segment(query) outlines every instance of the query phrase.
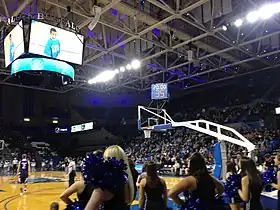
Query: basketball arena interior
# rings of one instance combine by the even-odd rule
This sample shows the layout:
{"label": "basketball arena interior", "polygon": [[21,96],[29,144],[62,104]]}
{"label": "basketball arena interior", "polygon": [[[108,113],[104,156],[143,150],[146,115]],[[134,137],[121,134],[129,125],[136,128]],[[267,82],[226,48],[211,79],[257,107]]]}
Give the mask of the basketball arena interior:
{"label": "basketball arena interior", "polygon": [[0,209],[5,210],[99,210],[172,210],[280,210],[280,127],[280,1],[276,0],[0,0]]}

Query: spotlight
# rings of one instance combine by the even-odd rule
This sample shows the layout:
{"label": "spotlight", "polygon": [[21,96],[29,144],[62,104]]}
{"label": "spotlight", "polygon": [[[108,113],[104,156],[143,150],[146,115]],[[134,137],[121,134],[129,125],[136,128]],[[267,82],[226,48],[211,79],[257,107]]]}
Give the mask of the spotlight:
{"label": "spotlight", "polygon": [[235,26],[237,27],[241,27],[243,23],[243,20],[241,19],[237,19],[234,23]]}
{"label": "spotlight", "polygon": [[119,69],[115,69],[114,72],[117,74],[120,72]]}
{"label": "spotlight", "polygon": [[222,27],[223,31],[227,31],[227,26],[223,25]]}
{"label": "spotlight", "polygon": [[54,124],[58,124],[58,120],[53,120],[52,123]]}
{"label": "spotlight", "polygon": [[248,22],[251,23],[252,23],[256,22],[259,18],[258,12],[254,11],[253,11],[249,13],[248,13],[247,17],[246,17]]}
{"label": "spotlight", "polygon": [[271,17],[276,13],[277,7],[274,7],[276,6],[272,4],[268,4],[263,6],[259,9],[260,18],[263,20],[269,19]]}
{"label": "spotlight", "polygon": [[131,68],[132,68],[130,64],[127,64],[126,67],[127,70],[131,70]]}
{"label": "spotlight", "polygon": [[91,80],[88,80],[88,84],[90,84],[90,85],[95,83],[97,82],[93,79],[89,79]]}
{"label": "spotlight", "polygon": [[141,64],[139,60],[133,60],[131,63],[131,65],[133,69],[137,69],[140,68]]}
{"label": "spotlight", "polygon": [[120,67],[120,72],[124,72],[125,71],[125,67]]}
{"label": "spotlight", "polygon": [[26,122],[30,122],[30,118],[24,118],[25,123]]}

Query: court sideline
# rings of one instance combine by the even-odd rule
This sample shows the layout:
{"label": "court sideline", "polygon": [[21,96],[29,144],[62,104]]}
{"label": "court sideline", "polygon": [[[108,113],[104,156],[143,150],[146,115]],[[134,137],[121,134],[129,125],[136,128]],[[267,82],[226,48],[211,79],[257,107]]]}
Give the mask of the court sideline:
{"label": "court sideline", "polygon": [[[0,176],[0,209],[9,210],[45,210],[49,209],[50,204],[55,201],[60,203],[60,209],[66,208],[62,201],[60,201],[59,196],[64,190],[67,187],[68,183],[64,173],[62,172],[36,172],[31,175],[29,179],[28,191],[24,196],[19,196],[19,186],[17,183],[17,178],[10,176]],[[181,179],[177,177],[164,177],[168,188],[172,187],[175,184]],[[137,198],[133,203],[132,210],[138,209],[138,203]],[[77,196],[72,196],[73,200]],[[76,177],[79,178],[80,174]]]}

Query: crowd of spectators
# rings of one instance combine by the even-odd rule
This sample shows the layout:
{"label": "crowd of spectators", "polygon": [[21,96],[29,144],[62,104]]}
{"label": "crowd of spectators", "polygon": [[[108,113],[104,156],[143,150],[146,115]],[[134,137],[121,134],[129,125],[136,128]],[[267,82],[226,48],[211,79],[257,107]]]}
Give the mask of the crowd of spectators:
{"label": "crowd of spectators", "polygon": [[[189,157],[193,152],[199,152],[204,155],[209,166],[213,165],[213,146],[218,140],[210,136],[184,128],[180,128],[163,132],[153,132],[151,139],[144,139],[142,134],[132,139],[122,142],[122,145],[135,163],[142,163],[148,160],[155,161],[158,165],[170,167],[173,173],[180,171],[179,169],[185,168],[185,159]],[[194,110],[190,110],[175,112],[171,111],[174,120],[178,121],[182,121],[198,119],[203,119],[222,124],[230,124],[232,123],[253,121],[263,122],[265,117],[275,111],[276,104],[271,102],[255,101],[254,103],[243,105],[241,104],[228,107],[218,108],[213,107],[208,109],[204,108]],[[66,164],[63,158],[53,160],[57,154],[47,143],[38,143],[34,146],[31,142],[25,141],[22,139],[17,139],[17,141],[6,141],[6,154],[9,156],[3,156],[4,152],[0,158],[0,171],[2,167],[3,169],[6,162],[12,163],[13,159],[23,153],[27,153],[30,159],[36,159],[37,167],[41,170],[65,170]],[[239,132],[256,145],[256,153],[259,161],[261,162],[263,156],[267,153],[272,153],[274,149],[278,147],[278,140],[280,140],[280,130],[272,128],[264,127],[260,122],[258,128],[253,128],[249,126],[240,128]],[[234,158],[238,154],[242,154],[246,152],[243,148],[228,143],[228,158]],[[77,166],[80,167],[82,162],[82,158],[76,157]]]}

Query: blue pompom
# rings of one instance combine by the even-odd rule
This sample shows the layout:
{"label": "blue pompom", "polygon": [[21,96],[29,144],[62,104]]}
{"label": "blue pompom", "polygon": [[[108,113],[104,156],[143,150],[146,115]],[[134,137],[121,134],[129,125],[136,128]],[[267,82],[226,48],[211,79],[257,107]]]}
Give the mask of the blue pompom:
{"label": "blue pompom", "polygon": [[261,174],[262,179],[264,188],[265,193],[266,192],[270,192],[274,190],[276,190],[269,184],[273,183],[277,183],[277,171],[273,168],[275,167],[269,167],[265,172]]}
{"label": "blue pompom", "polygon": [[241,187],[241,176],[238,174],[231,174],[226,181],[225,186],[225,193],[230,200],[234,199],[235,200],[239,200],[240,198],[238,193],[238,189],[242,188]]}
{"label": "blue pompom", "polygon": [[66,206],[68,207],[64,210],[83,210],[84,209],[80,203],[78,203],[80,202],[75,200],[75,202],[73,204],[69,205]]}
{"label": "blue pompom", "polygon": [[86,183],[88,183],[103,190],[106,189],[115,192],[123,188],[128,179],[128,174],[124,171],[128,168],[127,167],[123,160],[118,160],[114,158],[109,158],[105,160],[102,155],[103,154],[98,154],[96,155],[92,153],[91,152],[84,160],[82,171],[83,177]]}
{"label": "blue pompom", "polygon": [[185,202],[184,203],[180,208],[180,210],[201,210],[206,209],[201,206],[203,206],[199,198],[195,198],[189,193],[188,195],[187,192],[184,193],[185,198]]}

